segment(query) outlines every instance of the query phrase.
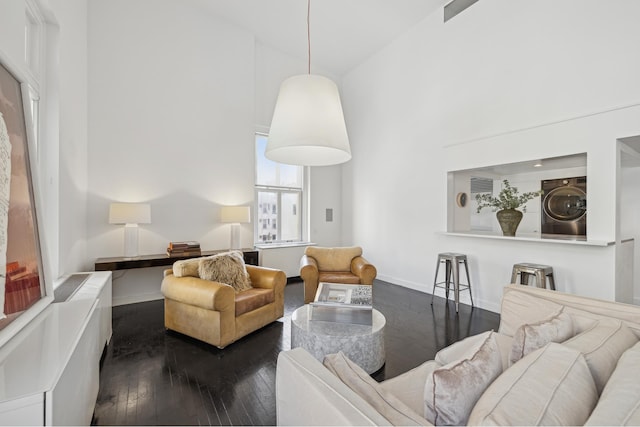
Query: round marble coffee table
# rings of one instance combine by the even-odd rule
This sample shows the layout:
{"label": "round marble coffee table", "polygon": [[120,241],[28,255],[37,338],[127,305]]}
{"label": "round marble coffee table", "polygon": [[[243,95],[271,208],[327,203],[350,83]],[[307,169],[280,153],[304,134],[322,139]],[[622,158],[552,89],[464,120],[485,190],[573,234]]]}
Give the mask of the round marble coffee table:
{"label": "round marble coffee table", "polygon": [[385,317],[378,310],[372,309],[372,325],[366,325],[310,320],[311,305],[304,305],[293,312],[291,319],[291,348],[301,347],[307,350],[317,359],[322,362],[325,355],[342,351],[348,358],[356,363],[370,374],[375,372],[383,366],[385,361],[384,334],[383,334],[386,321]]}

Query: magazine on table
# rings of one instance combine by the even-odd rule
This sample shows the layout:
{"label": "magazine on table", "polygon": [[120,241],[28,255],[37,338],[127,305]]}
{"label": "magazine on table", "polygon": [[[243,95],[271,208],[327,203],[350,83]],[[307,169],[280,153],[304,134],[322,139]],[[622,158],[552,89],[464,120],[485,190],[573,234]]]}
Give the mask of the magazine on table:
{"label": "magazine on table", "polygon": [[320,282],[314,301],[311,305],[322,306],[350,307],[359,308],[370,308],[372,304],[372,287],[365,285],[355,285]]}

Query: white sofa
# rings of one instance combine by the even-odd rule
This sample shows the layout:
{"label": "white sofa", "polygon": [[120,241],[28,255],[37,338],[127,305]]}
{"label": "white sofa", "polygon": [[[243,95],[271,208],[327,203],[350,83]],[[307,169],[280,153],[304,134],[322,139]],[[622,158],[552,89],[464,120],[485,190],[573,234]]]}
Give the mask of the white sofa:
{"label": "white sofa", "polygon": [[504,289],[499,330],[467,338],[440,351],[435,358],[397,377],[378,383],[342,355],[327,356],[324,365],[300,347],[280,353],[277,365],[276,385],[278,425],[412,425],[453,424],[532,425],[536,424],[573,425],[640,425],[640,307],[604,301],[519,285],[509,285]]}

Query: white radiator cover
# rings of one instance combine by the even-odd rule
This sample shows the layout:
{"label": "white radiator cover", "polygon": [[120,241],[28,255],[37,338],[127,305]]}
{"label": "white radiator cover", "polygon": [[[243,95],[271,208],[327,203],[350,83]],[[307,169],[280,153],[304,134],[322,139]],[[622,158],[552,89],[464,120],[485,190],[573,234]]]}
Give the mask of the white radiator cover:
{"label": "white radiator cover", "polygon": [[300,260],[307,246],[311,246],[316,245],[313,243],[307,243],[309,244],[292,245],[255,245],[260,251],[260,265],[271,268],[275,268],[284,271],[287,277],[296,277],[300,276]]}
{"label": "white radiator cover", "polygon": [[46,308],[0,349],[0,425],[90,425],[99,386],[99,363],[103,348],[111,336],[111,272],[95,272],[68,301],[51,304]]}

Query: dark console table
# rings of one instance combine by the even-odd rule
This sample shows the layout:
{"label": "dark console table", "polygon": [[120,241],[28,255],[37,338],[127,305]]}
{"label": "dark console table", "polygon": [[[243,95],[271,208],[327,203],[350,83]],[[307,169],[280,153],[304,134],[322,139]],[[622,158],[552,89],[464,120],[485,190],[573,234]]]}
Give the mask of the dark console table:
{"label": "dark console table", "polygon": [[[172,265],[175,261],[212,255],[228,251],[229,250],[215,250],[211,251],[202,251],[201,255],[184,256],[176,257],[170,257],[166,254],[144,255],[133,258],[118,257],[98,258],[95,263],[95,271],[107,271],[142,268]],[[242,249],[244,256],[245,264],[255,265],[259,265],[259,251],[254,249]]]}

